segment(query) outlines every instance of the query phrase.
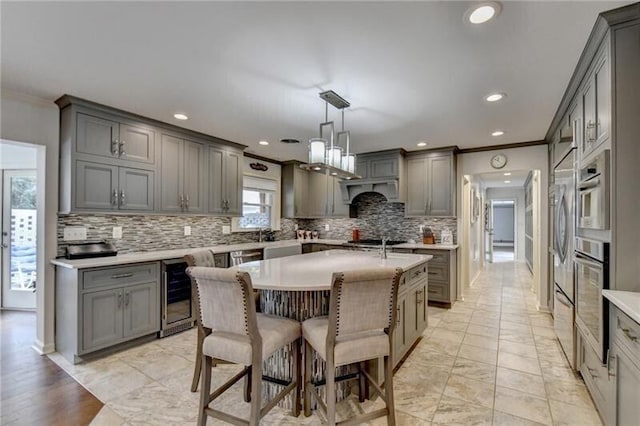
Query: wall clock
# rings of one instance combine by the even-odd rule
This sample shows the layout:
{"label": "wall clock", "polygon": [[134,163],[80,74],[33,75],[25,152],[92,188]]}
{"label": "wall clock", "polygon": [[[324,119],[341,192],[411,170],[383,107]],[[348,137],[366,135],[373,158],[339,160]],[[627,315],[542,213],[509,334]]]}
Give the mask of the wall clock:
{"label": "wall clock", "polygon": [[503,154],[496,154],[491,158],[490,163],[492,167],[496,169],[500,169],[504,167],[507,163],[507,157]]}

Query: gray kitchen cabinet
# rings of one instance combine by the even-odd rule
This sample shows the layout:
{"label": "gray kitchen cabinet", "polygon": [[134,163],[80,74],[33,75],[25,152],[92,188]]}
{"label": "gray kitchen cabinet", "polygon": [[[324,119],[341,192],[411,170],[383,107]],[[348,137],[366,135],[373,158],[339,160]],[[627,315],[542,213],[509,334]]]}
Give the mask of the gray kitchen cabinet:
{"label": "gray kitchen cabinet", "polygon": [[78,130],[76,142],[76,150],[81,153],[138,162],[153,164],[155,160],[154,156],[155,146],[155,133],[152,129],[98,117],[81,113],[77,115],[77,126]]}
{"label": "gray kitchen cabinet", "polygon": [[607,425],[614,424],[613,418],[614,414],[615,400],[614,390],[615,384],[613,378],[607,364],[602,364],[598,355],[595,351],[583,336],[579,326],[577,335],[578,339],[578,369],[582,376],[588,390],[601,417]]}
{"label": "gray kitchen cabinet", "polygon": [[427,326],[427,305],[425,296],[428,286],[428,264],[426,263],[406,271],[401,278],[398,293],[396,328],[394,333],[393,348],[393,362],[395,367],[402,360],[414,344],[421,336]]}
{"label": "gray kitchen cabinet", "polygon": [[309,200],[309,172],[299,167],[300,162],[292,161],[284,164],[282,168],[282,197],[281,201],[282,209],[282,216],[286,218],[305,218],[309,216],[308,204]]}
{"label": "gray kitchen cabinet", "polygon": [[434,152],[409,155],[407,159],[407,199],[405,208],[406,216],[455,216],[455,163],[452,150],[451,152]]}
{"label": "gray kitchen cabinet", "polygon": [[160,330],[160,270],[158,261],[99,268],[78,269],[56,268],[56,348],[65,358],[74,363],[81,361],[85,355],[103,349],[140,337],[155,334]]}
{"label": "gray kitchen cabinet", "polygon": [[398,295],[398,302],[396,308],[396,327],[394,332],[393,345],[393,359],[394,367],[404,356],[409,348],[408,331],[406,325],[407,309],[408,303],[406,294]]}
{"label": "gray kitchen cabinet", "polygon": [[[242,152],[244,146],[71,96],[66,95],[56,100],[60,110],[60,122],[59,209],[60,213],[112,211],[128,212],[213,213],[232,216],[242,214]],[[219,149],[222,153],[221,166],[212,170],[207,167],[208,155],[206,148]],[[209,191],[218,192],[217,205],[210,206],[207,199]]]}
{"label": "gray kitchen cabinet", "polygon": [[398,178],[402,167],[403,157],[403,152],[400,150],[390,150],[361,154],[357,156],[355,172],[363,179],[373,179]]}
{"label": "gray kitchen cabinet", "polygon": [[339,178],[331,176],[325,173],[310,172],[308,178],[308,217],[312,218],[329,217],[348,217],[349,213],[349,205],[344,202],[342,191]]}
{"label": "gray kitchen cabinet", "polygon": [[611,344],[609,360],[609,376],[613,383],[612,389],[613,394],[608,400],[609,406],[606,412],[610,417],[611,424],[624,425],[636,424],[640,416],[640,406],[638,398],[638,391],[640,387],[640,325],[610,302],[610,332]]}
{"label": "gray kitchen cabinet", "polygon": [[75,205],[78,209],[107,211],[116,210],[150,211],[154,210],[154,198],[153,194],[154,182],[154,175],[153,171],[123,167],[83,161],[76,161]]}
{"label": "gray kitchen cabinet", "polygon": [[581,98],[583,109],[584,119],[582,132],[583,136],[580,146],[580,157],[584,160],[608,139],[610,133],[611,113],[611,81],[608,58],[609,52],[608,47],[609,39],[605,38],[595,59],[594,58],[593,66],[587,78],[581,94]]}
{"label": "gray kitchen cabinet", "polygon": [[240,216],[242,213],[242,207],[243,157],[241,152],[237,151],[231,151],[212,146],[208,147],[208,155],[209,163],[208,168],[209,172],[208,176],[208,209],[209,213],[231,216]]}
{"label": "gray kitchen cabinet", "polygon": [[207,184],[205,145],[164,134],[161,136],[160,151],[160,210],[167,212],[181,212],[200,213],[204,211],[206,192],[205,188]]}

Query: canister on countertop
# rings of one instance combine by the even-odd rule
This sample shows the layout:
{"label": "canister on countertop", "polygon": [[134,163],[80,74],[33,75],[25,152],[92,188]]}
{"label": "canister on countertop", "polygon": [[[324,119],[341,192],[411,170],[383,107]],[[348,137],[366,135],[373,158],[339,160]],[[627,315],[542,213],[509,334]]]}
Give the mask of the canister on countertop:
{"label": "canister on countertop", "polygon": [[356,242],[360,240],[360,232],[358,228],[353,228],[352,231],[352,241]]}
{"label": "canister on countertop", "polygon": [[431,229],[427,227],[426,226],[423,230],[423,244],[435,244],[435,239],[433,233]]}

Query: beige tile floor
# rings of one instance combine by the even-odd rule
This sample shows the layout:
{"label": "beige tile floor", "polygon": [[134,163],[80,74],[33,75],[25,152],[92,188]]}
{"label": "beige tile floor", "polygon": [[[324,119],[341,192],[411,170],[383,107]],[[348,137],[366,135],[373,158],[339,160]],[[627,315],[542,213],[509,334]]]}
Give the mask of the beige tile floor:
{"label": "beige tile floor", "polygon": [[[570,370],[553,331],[551,315],[537,311],[531,289],[531,275],[522,263],[499,263],[488,266],[461,300],[450,310],[429,307],[429,325],[422,339],[397,372],[394,381],[398,425],[476,424],[513,425],[601,425],[600,420],[582,380]],[[195,424],[199,394],[189,392],[195,345],[195,332],[191,330],[175,336],[159,340],[91,362],[73,366],[56,354],[51,357],[106,404],[94,421],[94,425]],[[261,423],[269,425],[313,425],[322,423],[319,416],[293,418],[288,411],[276,407]],[[214,405],[245,417],[249,406],[242,401],[240,383]],[[352,413],[372,410],[381,406],[381,401],[358,403],[355,397],[338,404],[339,415],[343,417]],[[221,382],[236,371],[236,366],[218,366],[214,372],[214,381]],[[372,424],[385,425],[387,419],[378,419]],[[210,418],[209,424],[220,424]]]}

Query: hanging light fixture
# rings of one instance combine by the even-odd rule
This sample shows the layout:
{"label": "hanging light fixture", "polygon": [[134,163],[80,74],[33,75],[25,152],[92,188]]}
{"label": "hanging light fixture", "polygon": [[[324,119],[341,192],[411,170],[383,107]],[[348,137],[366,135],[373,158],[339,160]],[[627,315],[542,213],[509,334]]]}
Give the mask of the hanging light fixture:
{"label": "hanging light fixture", "polygon": [[[319,93],[320,98],[325,101],[325,121],[319,124],[319,137],[309,139],[309,163],[299,166],[302,168],[323,173],[328,173],[334,176],[347,179],[359,178],[355,173],[355,154],[350,152],[350,132],[344,130],[344,109],[350,106],[349,102],[344,99],[332,90]],[[342,115],[342,124],[341,131],[335,134],[334,122],[328,120],[328,105],[330,104],[340,110]]]}

